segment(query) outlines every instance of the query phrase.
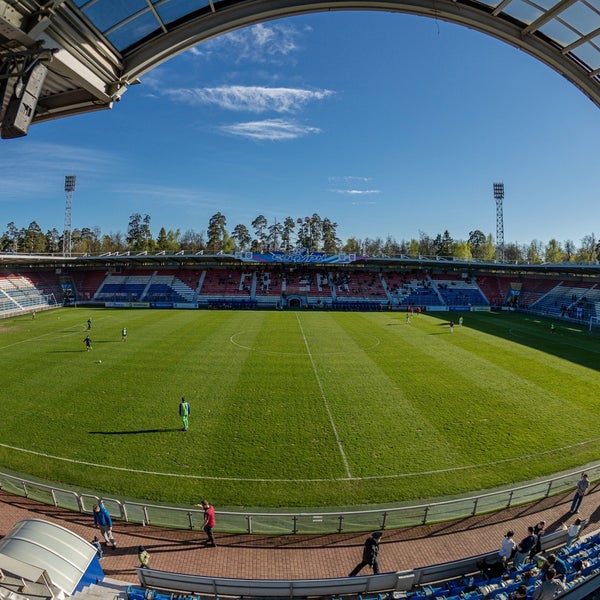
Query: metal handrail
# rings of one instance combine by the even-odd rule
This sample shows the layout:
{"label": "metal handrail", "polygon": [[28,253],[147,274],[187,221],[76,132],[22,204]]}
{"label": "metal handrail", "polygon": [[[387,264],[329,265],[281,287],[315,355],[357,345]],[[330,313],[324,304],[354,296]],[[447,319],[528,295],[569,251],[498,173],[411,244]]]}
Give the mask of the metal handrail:
{"label": "metal handrail", "polygon": [[[442,501],[409,506],[402,506],[349,511],[299,512],[291,513],[218,511],[219,529],[224,532],[243,534],[302,534],[356,532],[380,529],[394,529],[446,521],[488,513],[535,501],[573,489],[583,471],[579,470],[547,479],[507,489]],[[71,490],[37,482],[0,472],[0,490],[19,495],[47,504],[72,510],[82,513],[92,513],[94,504],[101,500],[113,518],[129,522],[183,529],[201,529],[203,521],[203,511],[199,509],[156,505],[141,501],[137,502],[104,497],[90,493],[81,493]],[[600,475],[600,463],[585,468],[592,481]]]}

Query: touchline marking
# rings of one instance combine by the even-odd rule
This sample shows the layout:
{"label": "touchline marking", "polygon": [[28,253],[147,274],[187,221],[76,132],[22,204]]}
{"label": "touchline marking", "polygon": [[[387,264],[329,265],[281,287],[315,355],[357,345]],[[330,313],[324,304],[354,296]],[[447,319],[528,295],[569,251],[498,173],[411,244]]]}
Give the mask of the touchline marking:
{"label": "touchline marking", "polygon": [[307,352],[309,358],[313,369],[314,374],[320,390],[322,399],[326,409],[335,437],[345,468],[348,479],[352,479],[352,477],[348,461],[344,451],[343,446],[336,427],[330,407],[314,362],[313,357],[300,320],[297,312],[295,314],[296,318],[302,335]]}
{"label": "touchline marking", "polygon": [[[31,342],[52,335],[56,335],[57,331],[52,331],[30,338],[24,339],[20,341],[0,347],[0,350],[2,350],[18,345]],[[81,330],[65,330],[68,335],[79,333],[82,331],[86,331],[85,326],[81,325]]]}
{"label": "touchline marking", "polygon": [[45,458],[86,466],[129,473],[202,480],[240,482],[283,483],[316,483],[344,481],[361,481],[416,477],[460,471],[479,468],[487,468],[495,465],[526,460],[582,446],[600,441],[600,437],[590,440],[584,441],[551,450],[479,464],[460,466],[450,468],[407,473],[358,477],[297,479],[271,478],[246,478],[183,474],[163,472],[140,470],[95,463],[51,455],[46,453],[38,452],[0,443],[0,447]]}

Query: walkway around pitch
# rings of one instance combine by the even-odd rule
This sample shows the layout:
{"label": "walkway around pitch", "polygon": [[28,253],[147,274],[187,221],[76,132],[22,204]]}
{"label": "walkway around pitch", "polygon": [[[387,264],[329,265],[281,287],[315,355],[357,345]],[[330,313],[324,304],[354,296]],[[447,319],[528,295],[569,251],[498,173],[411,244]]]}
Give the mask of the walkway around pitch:
{"label": "walkway around pitch", "polygon": [[[217,510],[217,548],[207,547],[204,542],[206,535],[201,531],[175,530],[114,521],[114,531],[119,547],[115,550],[107,549],[102,564],[106,577],[136,584],[137,550],[141,544],[149,551],[151,568],[187,573],[223,577],[270,579],[292,579],[342,577],[347,575],[362,555],[362,545],[369,532],[331,535],[293,535],[279,536],[219,534]],[[550,532],[573,522],[575,516],[568,512],[573,494],[569,493],[487,515],[480,515],[457,521],[384,532],[381,543],[380,564],[382,572],[406,570],[468,557],[497,550],[507,529],[514,529],[517,542],[526,535],[527,527],[544,519]],[[57,523],[91,541],[97,533],[91,516],[45,505],[0,491],[0,535],[5,536],[16,522],[28,518],[39,518]],[[582,504],[580,517],[588,522],[586,532],[598,529],[600,521],[600,484],[594,484]]]}

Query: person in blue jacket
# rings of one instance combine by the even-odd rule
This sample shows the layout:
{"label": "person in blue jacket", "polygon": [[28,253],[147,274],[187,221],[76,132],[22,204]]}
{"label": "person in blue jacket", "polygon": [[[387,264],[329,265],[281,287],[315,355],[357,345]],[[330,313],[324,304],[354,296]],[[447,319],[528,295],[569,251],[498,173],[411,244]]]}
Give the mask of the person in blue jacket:
{"label": "person in blue jacket", "polygon": [[101,533],[105,540],[105,544],[111,544],[114,550],[117,546],[117,545],[112,532],[112,520],[109,513],[100,500],[97,505],[96,503],[93,509],[94,523],[97,528],[99,528]]}

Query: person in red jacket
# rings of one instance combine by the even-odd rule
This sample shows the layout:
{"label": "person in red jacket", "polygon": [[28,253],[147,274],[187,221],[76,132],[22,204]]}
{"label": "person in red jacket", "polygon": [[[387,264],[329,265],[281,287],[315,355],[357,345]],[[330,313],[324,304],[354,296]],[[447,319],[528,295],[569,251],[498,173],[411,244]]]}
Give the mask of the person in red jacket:
{"label": "person in red jacket", "polygon": [[207,544],[213,547],[217,546],[214,535],[215,519],[215,511],[213,506],[206,500],[202,500],[202,503],[195,505],[204,509],[204,514],[203,529],[207,535]]}

